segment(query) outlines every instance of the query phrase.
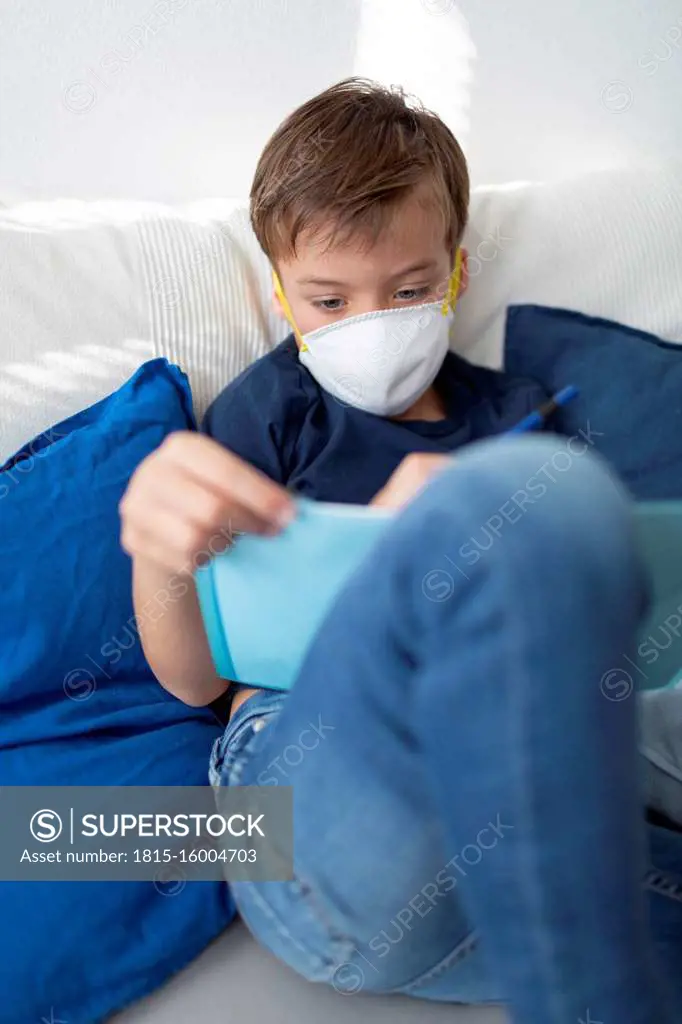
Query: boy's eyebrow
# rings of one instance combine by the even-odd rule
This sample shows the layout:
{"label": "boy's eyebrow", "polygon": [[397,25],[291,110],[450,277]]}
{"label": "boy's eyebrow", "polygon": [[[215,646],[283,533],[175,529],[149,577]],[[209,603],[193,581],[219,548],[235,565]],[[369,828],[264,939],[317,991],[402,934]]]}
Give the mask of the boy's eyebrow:
{"label": "boy's eyebrow", "polygon": [[312,276],[298,279],[298,285],[306,285],[310,284],[330,286],[337,286],[342,287],[346,284],[344,282]]}
{"label": "boy's eyebrow", "polygon": [[437,265],[437,261],[432,259],[425,259],[410,265],[402,269],[394,275],[392,279],[397,279],[419,271],[429,270],[433,268]]}
{"label": "boy's eyebrow", "polygon": [[[392,275],[391,280],[396,280],[409,274],[434,268],[437,261],[428,259],[410,265],[404,268]],[[298,285],[311,285],[328,286],[345,287],[346,282],[313,276],[303,278],[299,279]]]}

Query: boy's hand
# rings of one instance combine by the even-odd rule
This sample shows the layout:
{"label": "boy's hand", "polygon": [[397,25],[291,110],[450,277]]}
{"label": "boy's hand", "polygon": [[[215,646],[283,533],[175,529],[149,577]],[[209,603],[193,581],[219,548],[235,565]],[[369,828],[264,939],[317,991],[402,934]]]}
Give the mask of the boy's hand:
{"label": "boy's hand", "polygon": [[293,500],[286,490],[208,437],[190,432],[178,432],[169,436],[160,447],[143,461],[133,475],[120,504],[122,527],[121,541],[125,550],[136,559],[151,563],[172,574],[191,574],[197,566],[228,546],[235,532],[275,534],[294,516]]}
{"label": "boy's hand", "polygon": [[432,453],[411,453],[402,460],[385,485],[371,501],[370,505],[392,508],[397,508],[401,507],[411,500],[422,490],[435,474],[453,463],[452,456]]}

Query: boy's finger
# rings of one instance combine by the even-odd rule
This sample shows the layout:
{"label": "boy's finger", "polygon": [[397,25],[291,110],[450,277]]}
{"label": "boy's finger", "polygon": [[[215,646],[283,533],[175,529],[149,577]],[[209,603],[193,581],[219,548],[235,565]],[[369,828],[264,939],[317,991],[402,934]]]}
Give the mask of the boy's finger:
{"label": "boy's finger", "polygon": [[157,508],[155,512],[153,529],[150,525],[134,526],[124,524],[120,543],[129,554],[158,564],[172,572],[181,575],[189,575],[223,551],[230,541],[230,537],[222,534],[218,531],[209,532],[201,530],[191,523],[183,521],[171,512]]}
{"label": "boy's finger", "polygon": [[233,497],[228,500],[220,493],[195,478],[189,476],[184,468],[169,467],[159,482],[152,497],[154,508],[166,512],[195,525],[199,529],[216,536],[217,542],[222,536],[226,544],[230,542],[234,534],[239,532],[260,533],[268,532],[273,528],[270,520],[238,504]]}
{"label": "boy's finger", "polygon": [[[249,511],[270,524],[282,527],[290,522],[295,513],[294,502],[287,491],[258,470],[211,439],[201,435],[189,435],[177,449],[177,462],[192,476],[219,495],[227,502],[242,506],[245,511]],[[173,459],[174,447],[168,444],[169,457]]]}

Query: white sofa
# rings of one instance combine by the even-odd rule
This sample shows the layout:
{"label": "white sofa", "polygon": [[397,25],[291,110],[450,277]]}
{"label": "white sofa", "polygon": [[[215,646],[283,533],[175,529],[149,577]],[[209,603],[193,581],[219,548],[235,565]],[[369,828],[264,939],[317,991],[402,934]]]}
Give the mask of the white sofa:
{"label": "white sofa", "polygon": [[[229,203],[194,204],[185,208],[123,203],[67,202],[28,204],[0,210],[0,462],[30,438],[118,386],[145,359],[164,354],[190,373],[198,414],[230,379],[287,332],[269,308],[269,269],[249,229],[245,208]],[[593,175],[559,184],[476,191],[468,235],[471,287],[457,314],[453,344],[476,362],[500,365],[505,308],[512,302],[531,302],[575,308],[651,331],[671,341],[682,340],[682,166],[671,164]],[[234,925],[191,966],[155,994],[117,1017],[119,1024],[178,1024],[187,1020],[253,1020],[269,1024],[371,1021],[502,1023],[503,1012],[421,1004],[405,999],[346,997],[302,982],[255,945],[240,925]]]}

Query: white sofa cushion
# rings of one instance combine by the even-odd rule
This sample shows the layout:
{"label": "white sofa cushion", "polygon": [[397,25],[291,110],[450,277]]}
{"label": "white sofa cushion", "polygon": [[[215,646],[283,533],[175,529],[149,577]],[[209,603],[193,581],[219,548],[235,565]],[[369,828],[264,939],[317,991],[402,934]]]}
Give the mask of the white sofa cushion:
{"label": "white sofa cushion", "polygon": [[496,367],[501,366],[505,311],[509,304],[530,303],[574,309],[648,331],[670,341],[682,341],[682,162],[620,171],[601,172],[562,182],[476,190],[473,197],[471,221],[465,242],[470,252],[470,290],[458,309],[455,346],[472,361]]}
{"label": "white sofa cushion", "polygon": [[244,211],[229,204],[211,208],[210,218],[203,207],[176,209],[148,204],[67,202],[29,204],[0,211],[0,462],[45,428],[116,389],[143,361],[162,354],[183,367],[190,376],[199,417],[222,386],[265,350],[278,325],[259,290],[265,276],[256,272],[258,247]]}

